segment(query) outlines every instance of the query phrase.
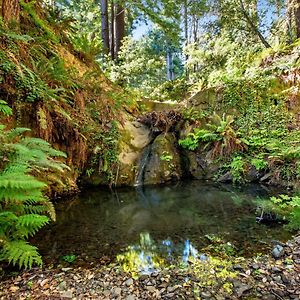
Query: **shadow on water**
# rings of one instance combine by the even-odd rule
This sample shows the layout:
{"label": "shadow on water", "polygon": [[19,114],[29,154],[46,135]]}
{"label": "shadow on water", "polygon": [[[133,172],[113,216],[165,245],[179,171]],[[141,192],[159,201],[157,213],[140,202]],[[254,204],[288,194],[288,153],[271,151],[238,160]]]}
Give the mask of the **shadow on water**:
{"label": "shadow on water", "polygon": [[40,232],[33,241],[39,248],[46,262],[58,263],[60,256],[73,254],[85,261],[93,261],[105,256],[113,260],[119,254],[125,251],[129,246],[138,245],[141,233],[146,233],[156,243],[181,249],[180,254],[188,243],[200,251],[205,247],[209,247],[214,241],[221,241],[232,245],[237,253],[248,256],[269,250],[271,240],[287,240],[291,235],[281,226],[267,226],[256,223],[256,200],[258,196],[263,198],[269,195],[267,191],[258,186],[251,186],[241,189],[236,189],[232,187],[209,184],[204,184],[198,181],[194,181],[168,186],[140,186],[135,189],[119,189],[113,192],[99,189],[87,191],[66,202],[57,204],[57,222],[49,226]]}

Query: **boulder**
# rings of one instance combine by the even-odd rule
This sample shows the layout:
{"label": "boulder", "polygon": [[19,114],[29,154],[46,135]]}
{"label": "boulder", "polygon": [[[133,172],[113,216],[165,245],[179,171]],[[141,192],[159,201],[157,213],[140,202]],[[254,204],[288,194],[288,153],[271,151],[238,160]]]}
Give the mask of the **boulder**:
{"label": "boulder", "polygon": [[138,168],[139,161],[142,154],[143,150],[152,140],[152,136],[150,131],[147,127],[140,123],[136,121],[127,121],[124,126],[120,131],[121,138],[119,147],[121,150],[118,157],[119,161],[119,169],[117,181],[117,185],[134,185]]}
{"label": "boulder", "polygon": [[159,135],[154,141],[152,145],[147,164],[146,164],[144,172],[144,184],[158,184],[167,182],[180,180],[183,174],[181,166],[181,159],[180,154],[178,150],[176,137],[172,133],[168,133]]}

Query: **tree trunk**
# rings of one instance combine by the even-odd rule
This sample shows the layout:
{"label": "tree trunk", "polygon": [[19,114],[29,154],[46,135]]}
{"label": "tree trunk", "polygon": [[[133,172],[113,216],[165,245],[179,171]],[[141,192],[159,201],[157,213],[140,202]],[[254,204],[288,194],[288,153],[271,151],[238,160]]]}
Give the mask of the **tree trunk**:
{"label": "tree trunk", "polygon": [[19,0],[2,0],[2,16],[5,23],[8,23],[12,21],[19,22],[20,16],[20,9]]}
{"label": "tree trunk", "polygon": [[113,61],[115,58],[115,5],[113,0],[111,2],[111,14],[110,33],[111,34],[110,39],[110,47],[111,57]]}
{"label": "tree trunk", "polygon": [[116,30],[115,35],[116,35],[115,44],[116,49],[115,54],[116,58],[118,58],[118,55],[122,45],[123,40],[125,36],[125,12],[124,3],[118,3],[116,6],[116,14],[115,21],[116,19],[115,30]]}
{"label": "tree trunk", "polygon": [[288,0],[287,3],[287,12],[289,17],[288,21],[290,26],[290,30],[292,34],[291,34],[293,37],[300,38],[300,0]]}
{"label": "tree trunk", "polygon": [[108,55],[109,53],[110,48],[109,41],[109,28],[108,9],[108,1],[106,0],[101,0],[101,23],[102,27],[101,29],[103,46],[103,50],[104,54]]}
{"label": "tree trunk", "polygon": [[296,37],[299,38],[300,38],[300,0],[295,0],[295,19],[296,33]]}
{"label": "tree trunk", "polygon": [[244,16],[246,21],[249,25],[251,29],[259,38],[263,44],[266,48],[271,48],[271,46],[264,37],[258,28],[255,24],[255,23],[251,18],[251,17],[248,13],[244,6],[243,0],[240,0],[240,5],[241,11],[243,15]]}
{"label": "tree trunk", "polygon": [[167,52],[167,79],[170,80],[174,80],[174,72],[173,57],[172,53],[170,49],[168,49]]}
{"label": "tree trunk", "polygon": [[[185,44],[186,49],[189,43],[188,34],[188,0],[184,0],[183,15],[184,22],[184,26]],[[188,71],[187,64],[189,57],[187,53],[185,56],[185,72],[186,78],[187,80],[189,76]]]}

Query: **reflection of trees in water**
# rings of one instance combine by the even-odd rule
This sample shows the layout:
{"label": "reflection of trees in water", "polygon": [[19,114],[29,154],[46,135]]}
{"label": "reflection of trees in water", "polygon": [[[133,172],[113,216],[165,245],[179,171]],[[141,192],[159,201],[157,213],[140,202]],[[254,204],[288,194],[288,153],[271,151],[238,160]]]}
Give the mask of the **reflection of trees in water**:
{"label": "reflection of trees in water", "polygon": [[140,233],[140,239],[139,243],[129,246],[126,251],[117,256],[117,261],[123,266],[124,270],[132,273],[133,274],[150,274],[161,269],[167,265],[181,262],[186,263],[190,260],[196,260],[194,259],[204,260],[208,258],[204,255],[199,253],[197,249],[191,244],[190,240],[186,239],[181,243],[175,243],[170,239],[154,241],[148,232]]}

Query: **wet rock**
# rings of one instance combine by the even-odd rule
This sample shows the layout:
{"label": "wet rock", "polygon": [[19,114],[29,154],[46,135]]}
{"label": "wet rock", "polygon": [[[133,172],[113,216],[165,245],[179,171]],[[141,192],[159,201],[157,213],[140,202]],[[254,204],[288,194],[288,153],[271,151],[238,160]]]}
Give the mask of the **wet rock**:
{"label": "wet rock", "polygon": [[284,248],[280,245],[277,245],[273,248],[272,253],[273,257],[277,259],[282,257],[283,256],[285,251],[284,252]]}
{"label": "wet rock", "polygon": [[251,166],[247,171],[245,175],[245,177],[248,183],[249,182],[257,182],[263,177],[264,173],[260,171],[259,171],[253,166]]}
{"label": "wet rock", "polygon": [[229,172],[228,172],[223,175],[219,177],[218,182],[223,183],[229,183],[233,182],[233,177],[231,173]]}
{"label": "wet rock", "polygon": [[159,135],[153,142],[149,156],[148,162],[145,168],[144,173],[144,184],[158,184],[173,181],[179,180],[182,176],[181,159],[180,154],[177,147],[177,142],[175,137],[173,133],[168,133]]}

